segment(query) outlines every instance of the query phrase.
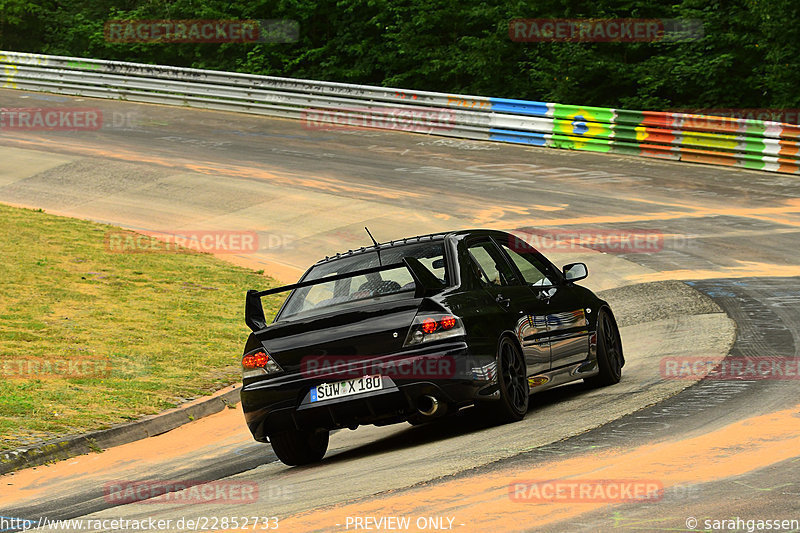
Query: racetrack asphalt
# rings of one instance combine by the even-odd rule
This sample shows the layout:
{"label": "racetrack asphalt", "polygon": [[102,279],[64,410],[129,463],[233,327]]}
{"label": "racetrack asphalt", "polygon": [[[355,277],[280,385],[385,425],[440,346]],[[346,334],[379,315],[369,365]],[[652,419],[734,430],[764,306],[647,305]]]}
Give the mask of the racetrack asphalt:
{"label": "racetrack asphalt", "polygon": [[[91,132],[0,132],[0,198],[3,202],[150,231],[257,231],[262,245],[255,253],[219,255],[290,282],[320,256],[366,245],[365,224],[379,240],[465,227],[626,232],[649,231],[660,236],[660,248],[607,253],[576,248],[543,250],[557,264],[583,260],[590,266],[586,286],[604,292],[618,312],[628,361],[621,384],[595,392],[573,385],[534,396],[528,417],[520,424],[488,428],[465,413],[438,426],[368,428],[334,433],[327,459],[315,467],[288,468],[276,462],[269,447],[251,441],[238,410],[229,409],[157,437],[0,478],[0,516],[68,518],[233,516],[254,511],[278,516],[284,531],[344,531],[348,516],[453,517],[453,529],[519,531],[688,530],[687,518],[720,519],[735,516],[757,519],[799,518],[796,376],[780,375],[767,379],[707,379],[697,383],[665,378],[658,363],[667,357],[788,360],[797,356],[800,263],[797,259],[800,187],[797,177],[724,168],[442,138],[387,131],[309,129],[300,122],[158,106],[60,97],[2,90],[2,107],[90,105],[131,118],[125,125]],[[143,479],[212,480],[259,484],[259,501],[237,506],[203,503],[118,504],[103,496],[106,482]],[[665,487],[660,499],[644,502],[516,501],[508,496],[508,486],[519,480],[651,480]]]}

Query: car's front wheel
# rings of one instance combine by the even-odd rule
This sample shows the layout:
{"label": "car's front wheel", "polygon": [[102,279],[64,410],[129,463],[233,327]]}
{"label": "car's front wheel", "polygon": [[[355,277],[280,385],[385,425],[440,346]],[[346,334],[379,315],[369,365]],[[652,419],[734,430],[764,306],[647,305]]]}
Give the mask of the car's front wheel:
{"label": "car's front wheel", "polygon": [[523,419],[527,412],[529,401],[529,389],[526,376],[526,367],[524,359],[520,351],[512,340],[504,336],[500,341],[498,349],[498,383],[500,396],[499,400],[480,404],[479,408],[492,420],[501,423],[515,422]]}
{"label": "car's front wheel", "polygon": [[289,430],[269,435],[270,442],[277,457],[285,464],[291,466],[304,465],[319,462],[326,453],[329,441],[329,432],[323,429],[302,431],[298,430]]}

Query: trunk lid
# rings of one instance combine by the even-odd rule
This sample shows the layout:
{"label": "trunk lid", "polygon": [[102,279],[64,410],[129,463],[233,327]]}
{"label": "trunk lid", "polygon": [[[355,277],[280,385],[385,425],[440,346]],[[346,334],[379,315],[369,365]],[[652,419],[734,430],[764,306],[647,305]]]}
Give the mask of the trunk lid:
{"label": "trunk lid", "polygon": [[390,355],[401,350],[409,329],[418,310],[421,299],[415,298],[391,299],[377,301],[357,307],[306,318],[294,317],[290,320],[275,322],[256,334],[273,359],[288,373],[300,372],[305,359],[307,365],[309,359],[342,361],[347,358],[360,359]]}

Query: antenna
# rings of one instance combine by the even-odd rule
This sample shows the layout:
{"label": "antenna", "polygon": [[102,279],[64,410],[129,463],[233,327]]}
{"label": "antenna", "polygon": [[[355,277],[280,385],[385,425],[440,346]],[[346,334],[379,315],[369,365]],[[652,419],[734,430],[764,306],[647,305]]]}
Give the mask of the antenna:
{"label": "antenna", "polygon": [[380,250],[378,242],[375,239],[368,228],[365,225],[365,229],[374,244],[374,245],[376,249],[379,261],[379,265],[382,266],[382,262],[380,254]]}

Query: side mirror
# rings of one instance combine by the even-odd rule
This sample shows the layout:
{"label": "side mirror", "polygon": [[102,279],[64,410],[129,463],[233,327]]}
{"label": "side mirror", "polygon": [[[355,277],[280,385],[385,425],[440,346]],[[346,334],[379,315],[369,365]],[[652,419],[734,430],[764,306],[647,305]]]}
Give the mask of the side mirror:
{"label": "side mirror", "polygon": [[564,266],[562,270],[564,277],[567,281],[572,282],[580,280],[586,278],[588,275],[588,271],[586,265],[583,263],[572,263]]}

